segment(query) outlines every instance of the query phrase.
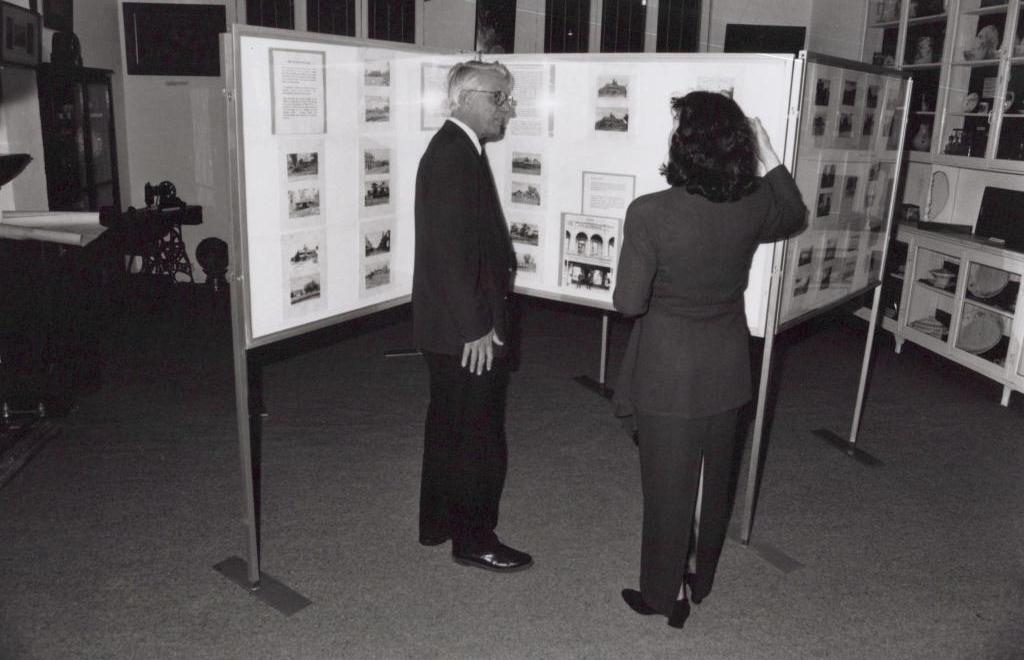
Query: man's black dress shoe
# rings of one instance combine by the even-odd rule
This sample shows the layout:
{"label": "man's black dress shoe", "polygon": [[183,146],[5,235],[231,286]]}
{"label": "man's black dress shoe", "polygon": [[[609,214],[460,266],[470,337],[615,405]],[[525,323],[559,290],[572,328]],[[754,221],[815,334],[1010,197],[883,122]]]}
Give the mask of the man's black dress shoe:
{"label": "man's black dress shoe", "polygon": [[444,535],[432,536],[421,534],[419,537],[419,543],[424,546],[435,546],[440,545],[450,540],[450,535]]}
{"label": "man's black dress shoe", "polygon": [[487,570],[502,572],[511,572],[526,569],[533,564],[532,558],[529,554],[516,550],[501,543],[497,544],[487,549],[476,552],[457,552],[453,550],[452,555],[454,561],[459,564],[481,568]]}

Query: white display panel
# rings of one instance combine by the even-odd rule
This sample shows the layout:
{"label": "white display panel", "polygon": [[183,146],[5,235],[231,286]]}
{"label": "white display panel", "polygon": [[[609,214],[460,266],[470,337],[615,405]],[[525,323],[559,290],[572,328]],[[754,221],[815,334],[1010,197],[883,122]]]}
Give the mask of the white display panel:
{"label": "white display panel", "polygon": [[[405,300],[411,292],[415,176],[420,157],[443,117],[443,83],[447,68],[468,56],[425,53],[319,35],[234,27],[234,72],[239,110],[235,130],[239,164],[239,216],[247,307],[247,344],[252,345]],[[520,293],[610,309],[624,209],[634,197],[668,187],[658,168],[665,162],[672,127],[671,98],[698,89],[729,91],[747,114],[760,118],[780,154],[791,137],[790,96],[797,61],[790,56],[736,54],[722,55],[535,55],[502,55],[516,79],[517,114],[503,140],[486,147],[520,265],[516,286]],[[751,333],[764,336],[773,246],[765,246],[756,255],[745,300]]]}
{"label": "white display panel", "polygon": [[822,58],[805,63],[795,178],[809,210],[808,230],[788,242],[778,323],[783,327],[875,287],[880,283],[883,250],[889,235],[894,188],[899,174],[900,139],[903,133],[907,79],[893,72]]}

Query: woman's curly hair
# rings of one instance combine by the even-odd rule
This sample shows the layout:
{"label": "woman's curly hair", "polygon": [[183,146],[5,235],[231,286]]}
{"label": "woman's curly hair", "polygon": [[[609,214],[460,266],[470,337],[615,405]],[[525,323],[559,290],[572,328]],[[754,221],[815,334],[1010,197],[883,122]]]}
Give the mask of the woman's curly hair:
{"label": "woman's curly hair", "polygon": [[751,128],[743,112],[731,98],[722,94],[702,91],[697,91],[672,99],[672,108],[678,124],[672,135],[668,163],[662,166],[660,171],[672,186],[684,186],[688,192],[699,194],[714,202],[735,201],[752,192],[757,187],[757,145]]}

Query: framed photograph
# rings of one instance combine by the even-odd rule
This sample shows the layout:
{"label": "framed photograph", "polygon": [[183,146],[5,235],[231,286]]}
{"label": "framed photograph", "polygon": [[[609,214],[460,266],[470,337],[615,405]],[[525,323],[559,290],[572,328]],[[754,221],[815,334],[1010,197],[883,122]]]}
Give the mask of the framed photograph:
{"label": "framed photograph", "polygon": [[73,32],[73,0],[43,0],[43,25],[48,28],[58,31]]}
{"label": "framed photograph", "polygon": [[0,47],[0,62],[7,64],[14,64],[32,67],[38,66],[41,59],[41,18],[39,14],[3,1],[0,5],[0,39],[3,43]]}

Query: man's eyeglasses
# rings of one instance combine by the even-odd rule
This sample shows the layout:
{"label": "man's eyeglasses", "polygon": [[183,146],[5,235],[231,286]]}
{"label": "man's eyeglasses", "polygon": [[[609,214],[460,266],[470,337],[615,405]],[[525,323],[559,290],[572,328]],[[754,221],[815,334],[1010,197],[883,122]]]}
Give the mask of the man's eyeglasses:
{"label": "man's eyeglasses", "polygon": [[507,106],[514,109],[516,105],[516,100],[508,93],[502,90],[467,89],[464,89],[465,92],[474,92],[486,94],[490,94],[493,102],[496,107],[500,107]]}

